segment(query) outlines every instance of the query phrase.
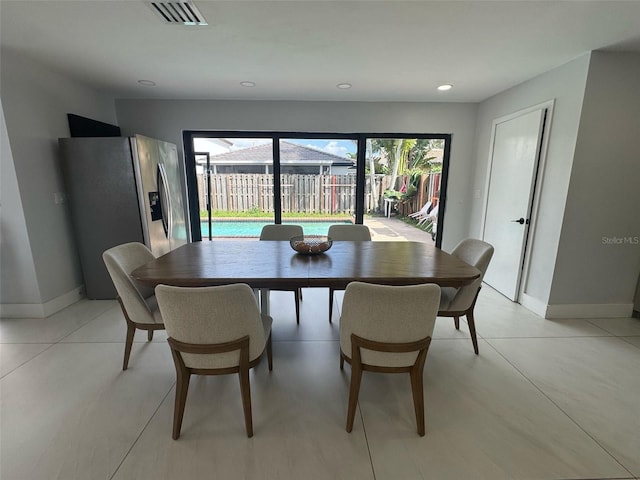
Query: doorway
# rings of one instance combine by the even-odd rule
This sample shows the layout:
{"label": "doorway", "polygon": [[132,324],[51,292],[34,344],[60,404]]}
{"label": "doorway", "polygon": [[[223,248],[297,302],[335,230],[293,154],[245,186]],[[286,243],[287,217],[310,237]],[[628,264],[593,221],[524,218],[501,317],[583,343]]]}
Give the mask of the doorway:
{"label": "doorway", "polygon": [[495,252],[484,278],[485,282],[511,300],[517,302],[523,287],[530,246],[529,240],[534,224],[537,203],[536,188],[539,182],[544,164],[543,152],[551,114],[553,102],[549,102],[497,119],[493,122],[486,203],[484,217],[482,239],[494,246]]}

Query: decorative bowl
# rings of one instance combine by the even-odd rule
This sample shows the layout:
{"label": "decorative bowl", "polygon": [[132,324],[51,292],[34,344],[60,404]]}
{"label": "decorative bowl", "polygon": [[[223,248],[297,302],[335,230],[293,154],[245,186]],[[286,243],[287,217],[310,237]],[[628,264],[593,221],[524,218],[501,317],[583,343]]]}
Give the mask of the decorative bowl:
{"label": "decorative bowl", "polygon": [[293,250],[294,250],[298,253],[306,255],[313,255],[325,252],[331,248],[333,242],[330,237],[321,235],[307,235],[303,236],[295,236],[290,239],[290,244]]}

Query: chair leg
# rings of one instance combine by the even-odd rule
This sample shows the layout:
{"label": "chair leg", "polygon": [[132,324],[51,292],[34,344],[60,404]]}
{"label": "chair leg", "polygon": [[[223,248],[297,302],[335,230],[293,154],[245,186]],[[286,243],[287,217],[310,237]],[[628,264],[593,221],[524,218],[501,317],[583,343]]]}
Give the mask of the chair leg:
{"label": "chair leg", "polygon": [[359,354],[352,352],[352,362],[350,386],[348,405],[348,410],[346,431],[350,433],[353,427],[361,382],[363,372]]}
{"label": "chair leg", "polygon": [[473,309],[466,312],[466,316],[472,341],[475,354],[478,355],[479,353],[478,344],[475,326],[475,322],[474,318]]}
{"label": "chair leg", "polygon": [[268,338],[266,347],[267,353],[268,367],[269,371],[272,371],[273,364],[272,355],[272,340],[271,331]]}
{"label": "chair leg", "polygon": [[332,323],[333,301],[334,301],[334,290],[333,288],[329,288],[329,323]]}
{"label": "chair leg", "polygon": [[174,416],[172,438],[176,441],[180,436],[181,428],[186,402],[190,379],[190,372],[184,367],[180,367],[176,365],[177,380],[176,383],[176,390],[174,408]]}
{"label": "chair leg", "polygon": [[421,437],[425,435],[424,403],[423,380],[423,372],[424,362],[421,369],[418,365],[414,366],[410,372],[412,392],[418,433]]}
{"label": "chair leg", "polygon": [[251,401],[249,374],[248,366],[240,367],[239,376],[241,393],[244,413],[246,431],[249,438],[253,436]]}
{"label": "chair leg", "polygon": [[135,325],[131,322],[127,322],[127,328],[125,344],[125,348],[123,366],[123,371],[127,370],[131,351],[136,329]]}
{"label": "chair leg", "polygon": [[459,316],[455,316],[454,319],[454,323],[456,330],[459,330],[460,322],[460,318]]}
{"label": "chair leg", "polygon": [[153,340],[154,330],[149,330],[147,331],[148,341],[152,341]]}
{"label": "chair leg", "polygon": [[297,290],[295,293],[294,291],[295,301],[296,321],[298,325],[300,322],[300,300]]}

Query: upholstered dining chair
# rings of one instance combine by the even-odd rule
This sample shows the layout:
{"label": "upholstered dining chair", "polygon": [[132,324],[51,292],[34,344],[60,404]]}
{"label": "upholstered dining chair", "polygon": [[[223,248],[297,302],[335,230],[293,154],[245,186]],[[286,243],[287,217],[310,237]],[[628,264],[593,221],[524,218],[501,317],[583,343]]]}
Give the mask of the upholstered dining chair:
{"label": "upholstered dining chair", "polygon": [[461,315],[466,317],[475,354],[479,353],[478,344],[475,326],[474,311],[475,304],[481,287],[482,281],[494,252],[493,246],[486,242],[476,239],[465,239],[458,244],[450,254],[477,268],[481,273],[480,277],[475,280],[470,284],[459,288],[442,287],[438,317],[453,317],[455,328],[459,330],[459,322]]}
{"label": "upholstered dining chair", "polygon": [[247,437],[253,436],[249,370],[258,364],[266,349],[269,370],[272,371],[271,328],[273,318],[260,314],[252,289],[247,284],[231,284],[214,287],[177,287],[162,285],[156,286],[156,295],[166,326],[177,377],[172,438],[179,439],[191,374],[204,375],[216,375],[238,373],[239,377]]}
{"label": "upholstered dining chair", "polygon": [[123,312],[127,327],[123,365],[123,370],[127,370],[131,351],[136,329],[146,330],[149,342],[153,339],[153,331],[158,330],[164,330],[164,324],[156,302],[153,288],[140,283],[131,277],[131,272],[137,268],[155,259],[150,250],[143,244],[136,242],[132,242],[110,248],[103,253],[103,260],[115,287],[118,295],[117,299]]}
{"label": "upholstered dining chair", "polygon": [[[359,224],[338,224],[334,225],[331,225],[328,230],[328,236],[335,241],[371,241],[371,236],[369,228],[367,226]],[[334,298],[334,287],[329,287],[329,323],[332,323],[332,317]]]}
{"label": "upholstered dining chair", "polygon": [[[303,235],[303,229],[300,225],[284,224],[270,224],[264,226],[261,231],[260,240],[271,241],[288,241],[293,237]],[[302,298],[302,288],[291,288],[293,289],[283,291],[291,291],[295,292],[295,301],[296,321],[298,325],[300,321],[300,301]],[[268,295],[269,294],[268,290],[263,289],[263,293]]]}
{"label": "upholstered dining chair", "polygon": [[423,373],[425,362],[433,331],[440,298],[440,286],[433,284],[428,284],[405,286],[391,286],[352,282],[347,287],[345,292],[340,323],[340,369],[344,368],[344,360],[351,364],[351,374],[346,431],[352,431],[362,375],[363,371],[390,373],[408,372],[410,377],[418,434],[423,437],[425,433],[424,415]]}

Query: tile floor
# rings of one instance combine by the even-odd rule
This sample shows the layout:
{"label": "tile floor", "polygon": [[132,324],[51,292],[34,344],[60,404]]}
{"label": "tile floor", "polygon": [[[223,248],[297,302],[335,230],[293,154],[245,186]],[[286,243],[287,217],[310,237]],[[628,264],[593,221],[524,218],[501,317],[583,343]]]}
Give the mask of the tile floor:
{"label": "tile floor", "polygon": [[332,325],[327,322],[327,290],[305,289],[301,325],[296,326],[291,292],[272,292],[274,370],[270,375],[264,363],[251,373],[255,437],[248,439],[245,435],[237,377],[193,378],[180,440],[171,440],[171,429],[175,374],[163,331],[148,343],[144,331],[137,334],[128,371],[121,371],[125,326],[116,301],[82,301],[44,320],[3,319],[0,323],[0,422],[0,476],[1,480],[184,479],[499,479],[629,479],[640,477],[640,319],[543,320],[485,286],[476,309],[481,355],[474,355],[465,324],[456,332],[450,319],[439,319],[425,369],[426,437],[416,435],[408,376],[365,374],[353,433],[344,430],[350,369],[338,370],[338,307]]}

